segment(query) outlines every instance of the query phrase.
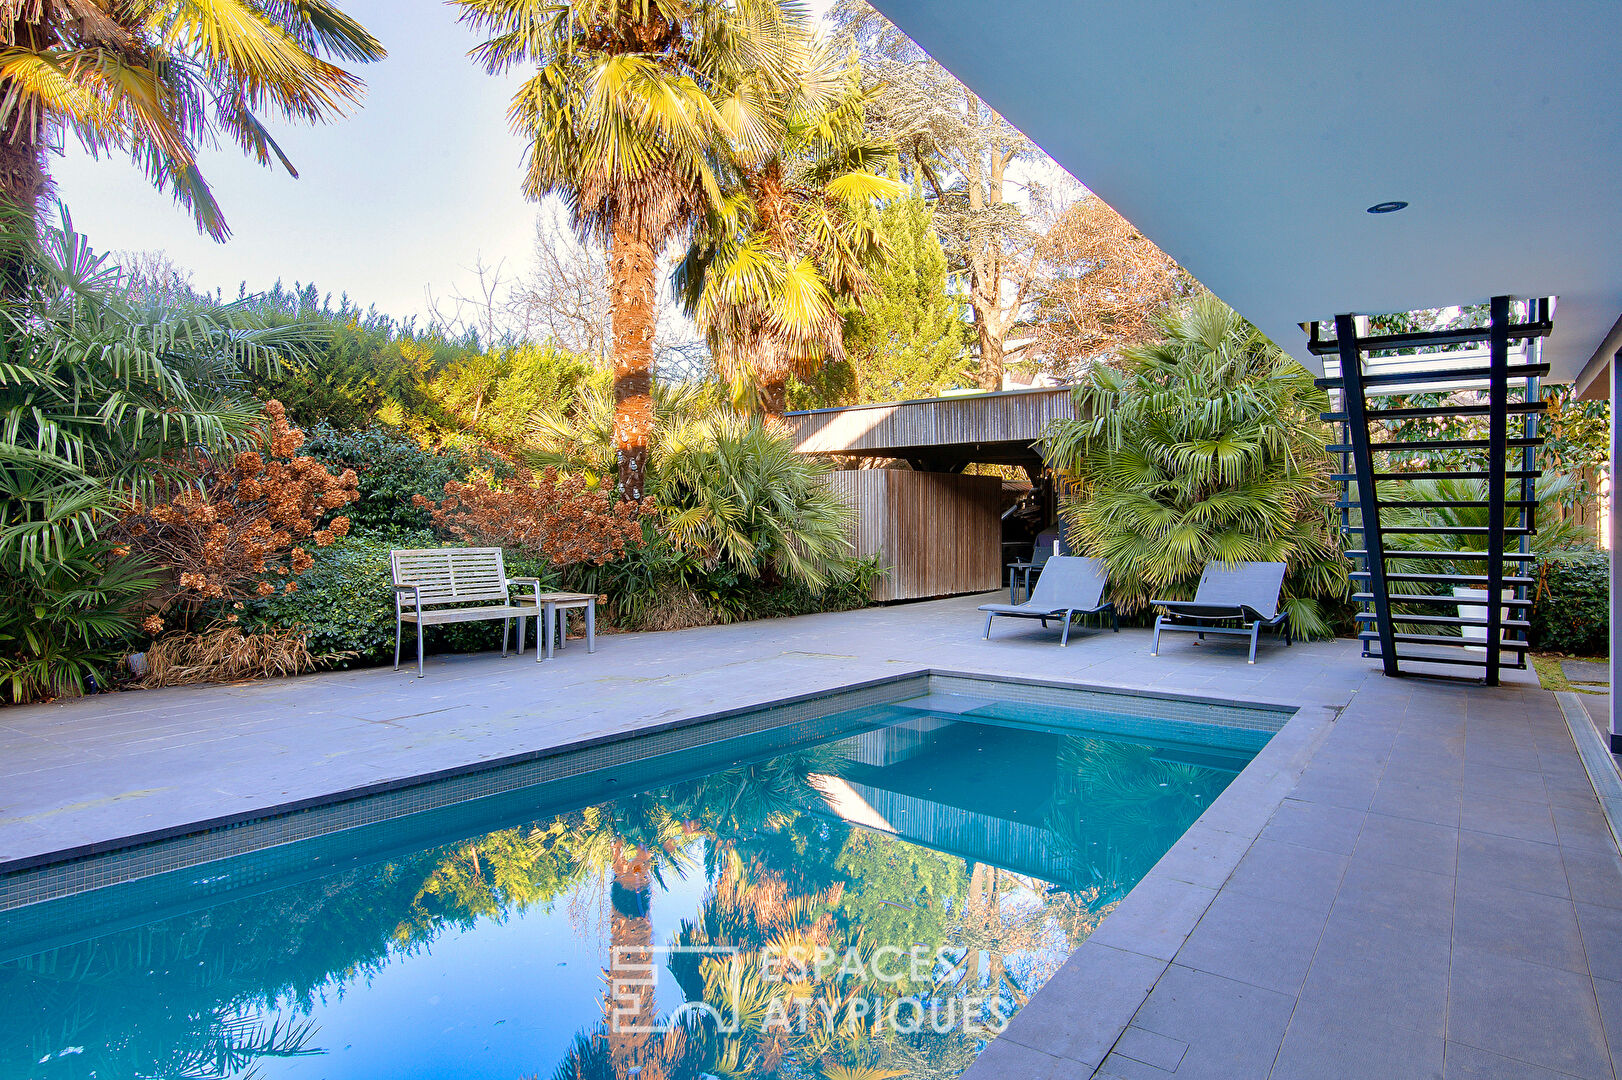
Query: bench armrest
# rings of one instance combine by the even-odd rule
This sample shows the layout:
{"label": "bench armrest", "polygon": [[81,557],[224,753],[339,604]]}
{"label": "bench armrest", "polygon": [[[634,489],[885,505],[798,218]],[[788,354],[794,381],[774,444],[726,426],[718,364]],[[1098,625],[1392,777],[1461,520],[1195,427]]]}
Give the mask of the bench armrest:
{"label": "bench armrest", "polygon": [[401,594],[407,592],[412,593],[411,606],[416,610],[421,610],[421,603],[420,586],[412,584],[394,584],[393,591],[397,611],[402,609]]}
{"label": "bench armrest", "polygon": [[533,577],[506,578],[505,584],[510,589],[516,586],[529,586],[531,591],[528,595],[519,595],[518,600],[537,600],[541,593],[540,579]]}

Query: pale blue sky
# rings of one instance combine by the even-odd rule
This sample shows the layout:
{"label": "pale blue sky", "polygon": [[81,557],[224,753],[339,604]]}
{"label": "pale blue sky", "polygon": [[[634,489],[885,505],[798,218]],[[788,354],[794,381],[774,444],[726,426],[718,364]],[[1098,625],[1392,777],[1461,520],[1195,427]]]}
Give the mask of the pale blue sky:
{"label": "pale blue sky", "polygon": [[[176,263],[193,271],[195,285],[234,293],[240,280],[256,291],[278,280],[310,282],[396,315],[425,314],[428,288],[437,296],[473,289],[471,268],[479,258],[520,270],[530,259],[536,210],[519,192],[524,143],[506,130],[506,108],[519,77],[491,78],[465,57],[477,38],[455,22],[454,10],[435,0],[347,0],[343,5],[381,39],[391,55],[361,71],[368,83],[367,103],[350,118],[326,127],[281,127],[277,138],[302,175],[297,179],[259,167],[229,148],[207,154],[202,163],[234,231],[223,245],[198,235],[187,213],[150,188],[126,159],[90,160],[71,143],[65,157],[53,159],[52,169],[75,224],[99,250],[164,250]],[[813,10],[824,11],[832,0],[812,0]]]}

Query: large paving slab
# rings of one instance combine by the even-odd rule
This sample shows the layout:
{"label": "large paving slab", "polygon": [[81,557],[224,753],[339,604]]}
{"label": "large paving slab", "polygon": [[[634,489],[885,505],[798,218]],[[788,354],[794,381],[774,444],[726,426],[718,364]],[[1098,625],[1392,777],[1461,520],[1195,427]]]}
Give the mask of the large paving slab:
{"label": "large paving slab", "polygon": [[1255,666],[1243,663],[1243,643],[1173,639],[1152,659],[1145,631],[1076,633],[1065,650],[1033,623],[982,641],[975,597],[674,633],[605,637],[594,656],[575,644],[550,663],[492,656],[436,658],[424,680],[383,669],[220,687],[118,695],[0,713],[0,862],[678,719],[923,668],[1021,676],[1300,706],[1302,711],[1088,941],[975,1064],[970,1077],[1054,1077],[1615,1078],[1612,1049],[1622,1037],[1622,861],[1556,701],[1521,672],[1495,690],[1425,679],[1386,680],[1351,642],[1264,647]]}
{"label": "large paving slab", "polygon": [[1615,1078],[1614,1049],[1622,1038],[1622,862],[1554,696],[1526,686],[1462,689],[1427,681],[1370,679],[1353,697],[1295,785],[1174,952],[1121,1035],[1101,1062],[1078,1058],[1079,1075],[1134,1080],[1151,1077],[1364,1078]]}

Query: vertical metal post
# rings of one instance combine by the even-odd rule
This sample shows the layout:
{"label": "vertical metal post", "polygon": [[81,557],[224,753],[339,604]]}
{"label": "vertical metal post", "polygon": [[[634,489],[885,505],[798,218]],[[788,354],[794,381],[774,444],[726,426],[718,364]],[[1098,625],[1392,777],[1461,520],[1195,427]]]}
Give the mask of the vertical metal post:
{"label": "vertical metal post", "polygon": [[1504,558],[1507,455],[1507,407],[1510,301],[1506,295],[1491,299],[1491,323],[1489,368],[1488,511],[1486,666],[1485,681],[1488,686],[1497,686],[1500,680],[1502,624],[1502,589]]}
{"label": "vertical metal post", "polygon": [[1611,421],[1610,434],[1610,487],[1607,518],[1610,563],[1609,634],[1610,644],[1609,657],[1611,688],[1610,703],[1609,743],[1612,754],[1622,754],[1622,718],[1618,712],[1619,692],[1618,679],[1622,658],[1622,509],[1618,506],[1622,495],[1622,486],[1619,482],[1619,465],[1622,461],[1622,428],[1619,424],[1619,405],[1622,401],[1622,350],[1617,350],[1611,361],[1610,384]]}
{"label": "vertical metal post", "polygon": [[1362,379],[1361,349],[1353,315],[1346,314],[1335,317],[1345,403],[1358,488],[1359,517],[1369,579],[1369,590],[1373,598],[1384,675],[1395,677],[1399,674],[1386,580],[1379,508]]}

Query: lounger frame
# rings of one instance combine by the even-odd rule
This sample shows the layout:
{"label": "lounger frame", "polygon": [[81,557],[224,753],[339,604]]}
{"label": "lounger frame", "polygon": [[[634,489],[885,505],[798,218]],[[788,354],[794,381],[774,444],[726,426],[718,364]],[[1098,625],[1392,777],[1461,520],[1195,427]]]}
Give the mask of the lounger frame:
{"label": "lounger frame", "polygon": [[1077,615],[1109,615],[1113,632],[1119,633],[1120,626],[1114,602],[1107,602],[1096,607],[1085,609],[1074,608],[1054,609],[1046,612],[1036,611],[1015,612],[1011,611],[989,612],[987,617],[984,635],[985,639],[989,639],[993,619],[1000,617],[1039,619],[1045,629],[1050,619],[1065,619],[1060,643],[1061,647],[1067,647],[1072,618]]}
{"label": "lounger frame", "polygon": [[[1151,603],[1164,611],[1156,618],[1150,656],[1158,656],[1162,631],[1194,632],[1203,640],[1206,634],[1246,637],[1250,639],[1248,663],[1255,664],[1260,634],[1263,629],[1279,629],[1287,647],[1293,644],[1293,633],[1289,625],[1288,612],[1280,604],[1282,581],[1286,568],[1283,563],[1245,563],[1229,570],[1212,562],[1205,568],[1195,597],[1192,601],[1155,600]],[[1267,603],[1263,593],[1269,592],[1274,614],[1270,615],[1232,595],[1236,591],[1253,594],[1249,598],[1260,603]],[[1244,582],[1240,577],[1249,572],[1255,580]]]}

